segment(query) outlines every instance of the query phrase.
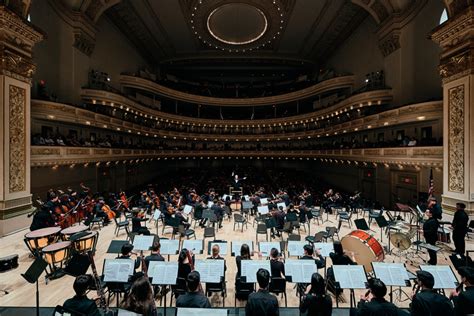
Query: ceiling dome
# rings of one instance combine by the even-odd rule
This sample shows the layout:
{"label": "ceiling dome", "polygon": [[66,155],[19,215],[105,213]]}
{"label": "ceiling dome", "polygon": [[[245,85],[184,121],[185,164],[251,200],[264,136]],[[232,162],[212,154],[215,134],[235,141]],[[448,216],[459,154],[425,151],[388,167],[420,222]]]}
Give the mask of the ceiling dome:
{"label": "ceiling dome", "polygon": [[231,45],[242,45],[249,44],[256,41],[264,35],[267,30],[268,24],[267,18],[262,10],[254,6],[244,3],[228,3],[215,8],[209,15],[207,19],[207,28],[209,32],[214,38],[223,43]]}

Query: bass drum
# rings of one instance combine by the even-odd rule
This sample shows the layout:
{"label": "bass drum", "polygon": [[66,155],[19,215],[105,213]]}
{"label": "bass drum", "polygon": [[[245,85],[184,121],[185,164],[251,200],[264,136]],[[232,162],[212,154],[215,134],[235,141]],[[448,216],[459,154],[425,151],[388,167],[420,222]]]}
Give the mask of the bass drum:
{"label": "bass drum", "polygon": [[341,239],[341,243],[345,252],[353,252],[356,260],[357,264],[364,265],[366,272],[372,272],[372,267],[371,263],[375,261],[380,262],[384,260],[384,251],[382,245],[372,236],[366,232],[361,230],[355,230],[345,236]]}

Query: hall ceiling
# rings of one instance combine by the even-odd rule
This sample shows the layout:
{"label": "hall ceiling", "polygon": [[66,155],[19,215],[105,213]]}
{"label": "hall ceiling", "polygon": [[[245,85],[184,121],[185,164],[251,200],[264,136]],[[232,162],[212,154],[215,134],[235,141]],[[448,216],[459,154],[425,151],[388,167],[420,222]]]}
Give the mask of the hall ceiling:
{"label": "hall ceiling", "polygon": [[177,63],[183,62],[188,63],[192,60],[221,58],[225,60],[270,58],[274,60],[280,60],[321,64],[343,43],[368,15],[367,11],[347,0],[123,0],[107,10],[106,15],[123,33],[146,59],[153,65]]}

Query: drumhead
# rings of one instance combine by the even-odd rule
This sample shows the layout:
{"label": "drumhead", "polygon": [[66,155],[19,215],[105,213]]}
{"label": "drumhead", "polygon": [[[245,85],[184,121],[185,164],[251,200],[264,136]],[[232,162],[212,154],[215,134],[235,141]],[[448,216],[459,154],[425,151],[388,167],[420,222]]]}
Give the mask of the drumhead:
{"label": "drumhead", "polygon": [[46,227],[48,228],[44,228],[36,230],[30,232],[25,235],[25,238],[31,239],[53,235],[59,232],[62,229],[59,227]]}
{"label": "drumhead", "polygon": [[360,230],[356,230],[343,237],[341,241],[344,251],[349,252],[354,252],[354,256],[357,263],[364,266],[366,271],[368,272],[372,271],[372,267],[371,263],[375,261],[382,261],[384,258],[383,248],[374,237],[369,234],[365,232]]}
{"label": "drumhead", "polygon": [[71,243],[70,241],[64,241],[60,242],[49,245],[42,249],[42,252],[53,252],[57,251],[70,247]]}
{"label": "drumhead", "polygon": [[74,226],[73,226],[66,228],[62,230],[61,229],[61,234],[66,235],[70,235],[87,230],[89,227],[82,224]]}

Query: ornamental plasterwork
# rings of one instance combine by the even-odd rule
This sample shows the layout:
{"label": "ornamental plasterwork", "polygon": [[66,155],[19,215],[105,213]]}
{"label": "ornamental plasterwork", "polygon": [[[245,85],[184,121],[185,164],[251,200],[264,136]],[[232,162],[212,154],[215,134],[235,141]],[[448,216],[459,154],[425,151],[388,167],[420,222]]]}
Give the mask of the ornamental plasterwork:
{"label": "ornamental plasterwork", "polygon": [[460,85],[449,89],[448,94],[448,189],[452,192],[464,193],[464,130],[465,132],[464,123],[464,112],[465,90],[464,85]]}
{"label": "ornamental plasterwork", "polygon": [[12,85],[10,85],[9,88],[9,192],[12,193],[26,191],[26,116],[25,112],[26,106],[26,89]]}

